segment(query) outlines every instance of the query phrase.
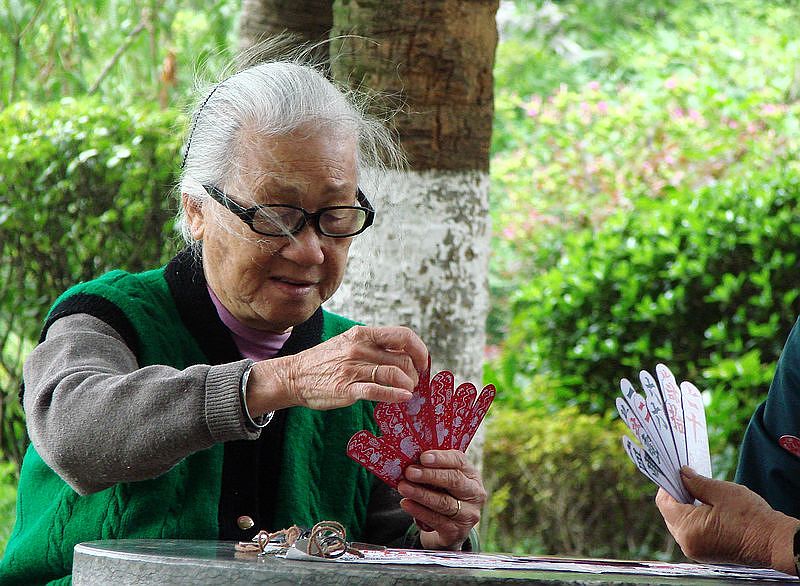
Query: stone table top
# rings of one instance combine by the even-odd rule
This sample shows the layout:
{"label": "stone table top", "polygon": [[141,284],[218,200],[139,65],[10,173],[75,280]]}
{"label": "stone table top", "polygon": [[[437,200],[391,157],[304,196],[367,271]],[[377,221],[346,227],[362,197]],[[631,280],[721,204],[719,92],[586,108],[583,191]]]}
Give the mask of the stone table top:
{"label": "stone table top", "polygon": [[426,584],[459,585],[513,585],[522,584],[559,586],[574,585],[659,585],[714,586],[724,584],[780,584],[776,581],[756,580],[739,580],[683,576],[675,577],[622,574],[597,574],[559,571],[479,569],[454,568],[434,565],[364,564],[312,562],[282,559],[274,556],[260,556],[235,552],[233,542],[141,539],[137,540],[112,540],[81,543],[74,548],[73,585],[80,586],[103,584],[128,585],[158,584],[163,585],[188,585],[223,584],[227,586],[262,584],[302,585],[378,584],[382,586]]}

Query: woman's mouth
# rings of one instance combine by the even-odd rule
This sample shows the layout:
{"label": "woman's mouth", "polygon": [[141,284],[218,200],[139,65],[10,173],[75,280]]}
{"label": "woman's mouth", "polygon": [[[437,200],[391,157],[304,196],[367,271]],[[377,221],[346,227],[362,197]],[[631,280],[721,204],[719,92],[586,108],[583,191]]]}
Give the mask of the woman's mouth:
{"label": "woman's mouth", "polygon": [[303,279],[297,279],[285,277],[274,277],[270,280],[277,286],[279,290],[291,295],[304,295],[309,293],[317,285],[317,281],[311,281]]}

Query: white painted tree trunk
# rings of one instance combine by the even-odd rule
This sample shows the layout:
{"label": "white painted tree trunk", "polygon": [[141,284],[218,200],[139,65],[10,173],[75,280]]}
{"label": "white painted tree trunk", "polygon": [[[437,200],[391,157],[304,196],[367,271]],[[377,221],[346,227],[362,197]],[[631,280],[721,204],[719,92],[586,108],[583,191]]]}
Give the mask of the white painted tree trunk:
{"label": "white painted tree trunk", "polygon": [[[489,306],[487,274],[489,252],[488,175],[481,171],[408,171],[393,173],[374,187],[365,182],[364,189],[377,211],[376,224],[353,241],[345,281],[325,308],[370,325],[405,325],[419,333],[431,352],[433,373],[447,369],[453,372],[456,385],[470,380],[481,390],[485,337],[485,322]],[[479,433],[470,449],[473,460],[478,461],[483,436]]]}

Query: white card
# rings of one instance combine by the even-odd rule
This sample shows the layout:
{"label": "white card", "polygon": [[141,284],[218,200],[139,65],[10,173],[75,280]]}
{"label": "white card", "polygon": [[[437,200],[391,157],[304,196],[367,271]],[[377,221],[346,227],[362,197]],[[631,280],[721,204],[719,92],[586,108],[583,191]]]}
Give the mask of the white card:
{"label": "white card", "polygon": [[621,381],[621,385],[625,390],[625,395],[617,400],[617,409],[628,427],[634,434],[640,445],[651,457],[658,466],[667,473],[675,473],[671,460],[661,444],[661,439],[653,420],[650,416],[643,398],[629,386],[625,385],[629,381]]}
{"label": "white card", "polygon": [[638,375],[646,393],[656,393],[660,396],[669,425],[668,433],[663,434],[664,441],[667,445],[671,441],[674,448],[674,456],[677,460],[678,468],[687,463],[683,421],[680,392],[674,382],[674,377],[668,393],[658,384],[649,372],[642,370]]}
{"label": "white card", "polygon": [[690,465],[700,474],[711,477],[711,465],[705,416],[701,393],[692,383],[684,382],[679,386],[670,370],[664,364],[657,364],[656,371],[658,382],[646,371],[642,370],[639,376],[644,392],[644,396],[638,393],[630,381],[624,378],[619,382],[622,396],[616,399],[616,409],[639,443],[638,445],[629,438],[623,438],[623,443],[628,455],[642,473],[667,491],[680,502],[689,503],[694,501],[681,480],[680,469],[682,465]]}
{"label": "white card", "polygon": [[669,459],[664,457],[663,452],[659,447],[659,440],[654,438],[632,410],[625,400],[617,397],[616,404],[618,412],[629,428],[634,434],[644,452],[648,455],[653,462],[670,481],[670,484],[679,491],[682,483],[673,481],[677,476],[674,470],[671,469],[672,464]]}
{"label": "white card", "polygon": [[[653,416],[651,412],[659,412],[658,405],[654,405],[651,411],[651,402],[641,396],[627,379],[620,380],[620,386],[623,393],[623,397],[646,428],[651,438],[655,440],[664,462],[663,470],[667,473],[678,474],[679,466],[674,465],[677,460],[677,453],[672,440],[667,421],[663,416],[663,408],[657,418]],[[642,415],[646,413],[647,417],[643,419]],[[665,432],[663,426],[668,426]]]}
{"label": "white card", "polygon": [[655,424],[647,409],[644,398],[635,391],[629,381],[623,379],[620,384],[625,396],[617,399],[617,410],[636,437],[644,451],[667,479],[672,489],[669,493],[681,495],[678,500],[685,503],[692,500],[682,483],[674,450],[667,450]]}
{"label": "white card", "polygon": [[652,481],[672,495],[675,499],[681,502],[686,502],[685,498],[681,491],[677,490],[663,472],[653,461],[648,454],[641,449],[631,440],[626,436],[622,436],[623,445],[627,453],[631,460],[642,473]]}
{"label": "white card", "polygon": [[684,416],[681,393],[675,378],[669,369],[664,364],[657,364],[656,371],[659,382],[659,388],[666,408],[669,421],[681,465],[687,465],[688,461],[684,420]]}
{"label": "white card", "polygon": [[685,381],[680,384],[683,405],[688,461],[689,466],[702,475],[708,477],[712,476],[711,464],[704,406],[700,391],[691,382]]}

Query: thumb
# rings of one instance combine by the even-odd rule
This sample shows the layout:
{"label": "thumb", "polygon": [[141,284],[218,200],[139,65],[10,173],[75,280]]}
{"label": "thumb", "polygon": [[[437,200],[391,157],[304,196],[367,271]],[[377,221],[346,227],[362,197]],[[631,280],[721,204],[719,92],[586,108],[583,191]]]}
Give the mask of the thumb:
{"label": "thumb", "polygon": [[695,498],[707,504],[714,504],[716,493],[717,495],[717,485],[719,481],[698,474],[695,470],[688,466],[682,466],[680,470],[680,474],[684,485]]}

